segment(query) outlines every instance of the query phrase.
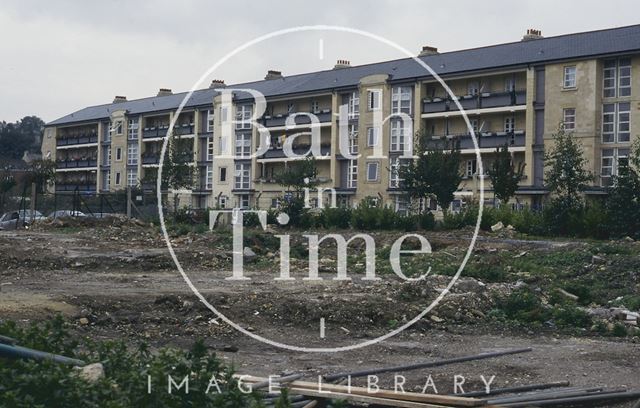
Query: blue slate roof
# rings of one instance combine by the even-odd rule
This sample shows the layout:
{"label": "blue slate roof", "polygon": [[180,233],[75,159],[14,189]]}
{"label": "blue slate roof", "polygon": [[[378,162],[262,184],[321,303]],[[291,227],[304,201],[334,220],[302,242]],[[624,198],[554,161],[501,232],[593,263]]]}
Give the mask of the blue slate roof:
{"label": "blue slate roof", "polygon": [[[419,57],[439,75],[446,76],[467,72],[527,65],[545,64],[555,61],[628,53],[640,51],[640,25],[578,33],[527,41],[522,41]],[[289,76],[280,79],[264,80],[240,84],[228,85],[234,88],[250,88],[259,91],[267,97],[312,92],[357,86],[361,78],[373,74],[388,74],[393,81],[408,80],[429,77],[425,69],[410,58],[389,61]],[[124,102],[100,105],[85,108],[46,124],[57,125],[96,120],[108,118],[113,111],[125,109],[131,114],[136,114],[177,109],[187,92],[164,96],[151,97]],[[210,105],[217,92],[213,89],[196,90],[185,107]]]}

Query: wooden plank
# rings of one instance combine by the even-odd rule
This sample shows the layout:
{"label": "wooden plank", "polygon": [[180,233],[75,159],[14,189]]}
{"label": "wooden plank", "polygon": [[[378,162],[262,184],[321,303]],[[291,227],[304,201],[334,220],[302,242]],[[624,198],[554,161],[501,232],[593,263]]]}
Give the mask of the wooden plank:
{"label": "wooden plank", "polygon": [[[289,388],[303,389],[320,392],[321,395],[327,392],[349,395],[364,396],[374,396],[378,398],[382,398],[412,402],[443,405],[451,407],[475,407],[487,405],[485,401],[478,399],[443,395],[406,392],[395,392],[391,390],[386,390],[380,389],[377,393],[369,392],[367,388],[351,386],[321,383],[321,386],[316,382],[301,381],[297,380],[285,385]],[[244,376],[244,380],[248,382],[262,382],[266,380],[265,378],[250,376]],[[278,379],[274,379],[274,384],[277,380]]]}
{"label": "wooden plank", "polygon": [[384,406],[406,408],[446,408],[446,406],[418,402],[394,400],[383,398],[368,396],[335,392],[320,391],[304,388],[296,388],[290,387],[288,391],[292,394],[298,394],[317,398],[343,400]]}

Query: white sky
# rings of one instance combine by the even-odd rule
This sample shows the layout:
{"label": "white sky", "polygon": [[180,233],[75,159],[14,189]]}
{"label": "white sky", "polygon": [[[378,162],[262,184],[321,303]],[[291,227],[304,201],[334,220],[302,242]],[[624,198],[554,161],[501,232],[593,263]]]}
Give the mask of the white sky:
{"label": "white sky", "polygon": [[[637,0],[527,1],[508,0],[408,1],[377,0],[257,1],[153,0],[72,1],[4,0],[0,8],[0,120],[14,121],[26,115],[38,115],[47,122],[87,106],[111,102],[115,95],[125,95],[130,99],[155,95],[159,87],[169,87],[175,92],[189,90],[198,78],[223,55],[249,40],[272,31],[295,26],[316,24],[339,25],[365,30],[387,38],[416,53],[424,45],[436,46],[442,52],[520,40],[527,28],[538,28],[547,36],[637,24],[640,5]],[[286,75],[331,68],[338,58],[351,60],[352,65],[402,57],[398,52],[373,41],[352,35],[329,33],[307,33],[281,37],[251,48],[229,62],[211,77],[224,79],[227,84],[262,79],[268,69],[279,69]],[[319,59],[318,44],[321,37],[324,42],[324,59]]]}

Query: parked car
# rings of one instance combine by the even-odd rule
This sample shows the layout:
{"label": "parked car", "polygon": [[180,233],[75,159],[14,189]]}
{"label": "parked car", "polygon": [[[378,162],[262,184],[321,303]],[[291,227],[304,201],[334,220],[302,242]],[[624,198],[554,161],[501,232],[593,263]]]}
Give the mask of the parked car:
{"label": "parked car", "polygon": [[66,210],[58,210],[49,214],[48,218],[52,219],[66,217],[87,217],[87,215],[80,211]]}
{"label": "parked car", "polygon": [[22,210],[18,211],[7,212],[0,217],[0,230],[11,230],[16,229],[18,225],[28,225],[35,221],[42,220],[46,218],[43,214],[36,210],[32,213],[30,210]]}

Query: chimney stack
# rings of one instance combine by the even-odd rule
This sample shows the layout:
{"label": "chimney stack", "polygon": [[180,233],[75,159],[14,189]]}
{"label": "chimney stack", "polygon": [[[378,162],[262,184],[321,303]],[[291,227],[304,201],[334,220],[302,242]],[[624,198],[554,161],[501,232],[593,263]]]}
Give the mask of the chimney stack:
{"label": "chimney stack", "polygon": [[115,96],[113,102],[114,103],[120,103],[128,101],[126,96]]}
{"label": "chimney stack", "polygon": [[281,71],[273,70],[268,70],[268,71],[264,79],[267,80],[278,79],[282,79],[283,77]]}
{"label": "chimney stack", "polygon": [[334,67],[334,69],[340,69],[347,68],[351,67],[350,62],[349,60],[338,59]]}
{"label": "chimney stack", "polygon": [[157,94],[157,96],[163,96],[172,95],[172,90],[168,88],[160,88]]}
{"label": "chimney stack", "polygon": [[438,49],[439,48],[435,47],[424,45],[418,56],[421,57],[430,55],[434,55],[439,54]]}
{"label": "chimney stack", "polygon": [[537,29],[528,29],[526,34],[523,36],[522,41],[527,41],[536,40],[544,38],[542,34],[542,31]]}
{"label": "chimney stack", "polygon": [[213,79],[209,87],[211,89],[218,88],[222,88],[226,87],[224,80],[218,79]]}

